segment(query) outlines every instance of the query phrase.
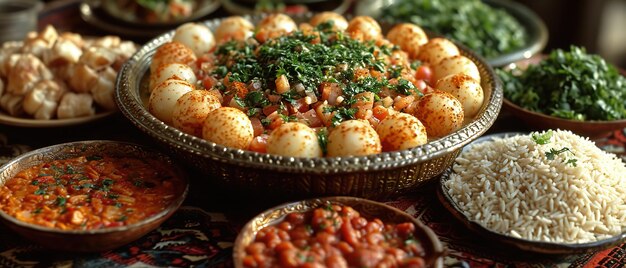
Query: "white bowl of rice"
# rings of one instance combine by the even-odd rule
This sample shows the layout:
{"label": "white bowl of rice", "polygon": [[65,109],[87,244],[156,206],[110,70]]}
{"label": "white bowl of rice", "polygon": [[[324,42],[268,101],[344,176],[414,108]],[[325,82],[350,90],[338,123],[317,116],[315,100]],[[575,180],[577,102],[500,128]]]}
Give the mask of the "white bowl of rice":
{"label": "white bowl of rice", "polygon": [[509,136],[503,134],[477,140],[466,147],[442,179],[439,197],[446,207],[472,230],[525,250],[546,253],[561,254],[582,253],[619,244],[626,239],[626,164],[613,154],[601,150],[591,141],[569,131],[550,130]]}

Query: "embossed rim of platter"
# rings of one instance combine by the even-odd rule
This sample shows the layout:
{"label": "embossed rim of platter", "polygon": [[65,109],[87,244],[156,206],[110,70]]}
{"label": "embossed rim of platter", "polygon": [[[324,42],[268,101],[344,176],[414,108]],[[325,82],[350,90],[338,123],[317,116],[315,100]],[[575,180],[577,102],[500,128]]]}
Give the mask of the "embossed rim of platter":
{"label": "embossed rim of platter", "polygon": [[[149,69],[151,58],[159,46],[171,40],[174,33],[173,29],[153,39],[140,48],[123,66],[117,77],[116,83],[115,98],[119,108],[126,117],[140,129],[158,140],[183,151],[202,157],[238,165],[286,172],[322,174],[357,172],[392,169],[430,160],[455,151],[484,133],[495,121],[502,105],[503,94],[500,80],[496,76],[493,70],[482,58],[461,45],[459,47],[463,55],[475,62],[481,75],[481,84],[485,93],[485,101],[474,121],[447,136],[431,141],[427,144],[410,149],[357,157],[298,158],[267,154],[225,147],[185,133],[163,122],[152,115],[143,104],[139,91],[142,78]],[[222,20],[215,19],[204,22],[213,32]],[[259,21],[264,15],[246,16],[253,22]],[[299,18],[293,18],[297,21],[309,18],[312,14],[308,13]]]}
{"label": "embossed rim of platter", "polygon": [[[443,267],[443,256],[445,252],[443,245],[433,230],[416,218],[401,210],[379,202],[357,197],[343,196],[333,196],[329,197],[315,198],[281,204],[266,210],[257,215],[246,223],[237,236],[233,249],[233,257],[235,267],[243,267],[242,263],[245,251],[245,246],[254,241],[256,233],[265,227],[276,223],[284,218],[287,214],[297,212],[306,212],[329,203],[354,207],[357,212],[367,218],[379,218],[384,222],[388,222],[399,223],[399,221],[409,221],[415,224],[416,229],[414,234],[421,233],[420,238],[428,238],[428,242],[424,241],[420,241],[423,245],[426,244],[430,254],[428,260],[432,263],[427,263],[427,267]],[[371,210],[365,211],[360,209],[360,207],[368,207],[374,209],[374,215]]]}
{"label": "embossed rim of platter", "polygon": [[181,168],[174,164],[168,156],[148,148],[132,143],[107,140],[90,140],[65,143],[50,146],[31,151],[20,156],[0,167],[0,185],[4,185],[7,180],[12,179],[5,174],[13,174],[11,177],[20,171],[37,164],[52,160],[61,159],[65,159],[79,156],[86,151],[93,152],[98,152],[102,154],[122,155],[140,157],[149,157],[172,165],[176,174],[180,175],[185,184],[185,187],[180,195],[162,211],[136,223],[117,227],[87,230],[64,230],[23,222],[8,214],[0,209],[0,216],[11,223],[18,226],[38,231],[68,235],[92,235],[127,231],[140,228],[164,217],[170,215],[180,207],[188,194],[189,187],[187,177],[185,173]]}

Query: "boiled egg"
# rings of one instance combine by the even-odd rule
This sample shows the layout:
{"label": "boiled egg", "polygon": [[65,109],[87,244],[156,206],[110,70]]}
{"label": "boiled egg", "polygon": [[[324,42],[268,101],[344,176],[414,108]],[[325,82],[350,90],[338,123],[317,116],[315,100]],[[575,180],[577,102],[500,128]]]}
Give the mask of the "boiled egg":
{"label": "boiled egg", "polygon": [[267,141],[267,153],[295,157],[321,157],[323,154],[322,150],[319,144],[316,132],[305,124],[296,122],[287,122],[272,131]]}
{"label": "boiled egg", "polygon": [[394,114],[389,115],[378,124],[376,128],[376,131],[379,135],[383,151],[394,151],[412,148],[427,143],[427,134],[426,129],[422,123],[415,117],[406,113],[399,112]]}
{"label": "boiled egg", "polygon": [[480,83],[468,75],[462,73],[450,75],[438,80],[435,86],[435,89],[450,93],[460,101],[463,107],[465,118],[471,118],[477,114],[483,103],[484,99],[484,94]]}
{"label": "boiled egg", "polygon": [[221,107],[220,99],[214,94],[209,91],[203,90],[193,90],[184,94],[177,100],[173,110],[172,118],[173,122],[173,126],[182,131],[189,134],[200,137],[202,136],[202,128],[205,120],[209,112],[210,112]]}
{"label": "boiled egg", "polygon": [[212,33],[207,26],[199,23],[188,22],[179,26],[175,31],[172,41],[179,42],[185,45],[191,49],[197,57],[199,57],[211,50],[215,45],[215,39]]}
{"label": "boiled egg", "polygon": [[172,125],[172,118],[174,107],[178,99],[186,93],[195,89],[193,85],[185,81],[173,79],[169,79],[156,86],[150,94],[148,105],[149,112],[157,118],[169,125]]}
{"label": "boiled egg", "polygon": [[150,75],[149,89],[150,91],[162,82],[168,79],[173,79],[182,80],[194,85],[196,84],[197,78],[192,68],[185,64],[177,63],[168,63],[164,64],[157,68],[156,72],[152,72]]}
{"label": "boiled egg", "polygon": [[388,32],[386,38],[394,44],[399,46],[402,50],[407,52],[410,58],[416,58],[422,45],[428,43],[428,38],[423,29],[416,25],[411,23],[402,23],[395,26]]}
{"label": "boiled egg", "polygon": [[348,120],[341,123],[329,132],[327,147],[327,156],[361,156],[380,153],[382,149],[379,137],[375,130],[371,126],[368,122],[359,120]]}
{"label": "boiled egg", "polygon": [[480,82],[481,79],[479,70],[475,63],[467,57],[460,55],[449,57],[443,59],[438,63],[437,63],[432,66],[434,73],[434,82],[442,78],[452,74],[463,73],[473,78],[477,81]]}
{"label": "boiled egg", "polygon": [[458,129],[462,126],[464,118],[464,113],[462,105],[454,96],[449,93],[441,91],[435,91],[425,95],[418,101],[415,116],[424,124],[428,137],[441,137],[449,134]]}
{"label": "boiled egg", "polygon": [[202,137],[206,140],[231,148],[247,150],[254,137],[254,131],[251,121],[245,113],[238,109],[230,107],[221,107],[208,113],[203,125],[202,132]]}

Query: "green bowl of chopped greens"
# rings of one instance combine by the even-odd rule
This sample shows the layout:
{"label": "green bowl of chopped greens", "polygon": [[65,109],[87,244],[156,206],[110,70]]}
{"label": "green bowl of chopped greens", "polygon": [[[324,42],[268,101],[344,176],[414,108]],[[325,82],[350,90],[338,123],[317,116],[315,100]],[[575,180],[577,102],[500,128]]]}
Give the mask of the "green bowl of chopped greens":
{"label": "green bowl of chopped greens", "polygon": [[392,1],[386,0],[380,12],[369,13],[373,15],[377,15],[384,21],[395,23],[404,21],[414,23],[433,33],[441,34],[466,46],[478,54],[484,57],[491,66],[497,67],[506,65],[522,59],[528,58],[540,52],[546,45],[548,38],[548,31],[543,21],[532,11],[523,5],[509,0],[398,0]]}
{"label": "green bowl of chopped greens", "polygon": [[495,70],[503,83],[504,96],[503,107],[532,127],[540,129],[554,128],[567,129],[584,136],[595,137],[617,129],[626,128],[626,72],[615,67],[599,56],[587,53],[584,48],[572,46],[569,51],[558,49],[554,50],[548,55],[518,62],[505,69]]}

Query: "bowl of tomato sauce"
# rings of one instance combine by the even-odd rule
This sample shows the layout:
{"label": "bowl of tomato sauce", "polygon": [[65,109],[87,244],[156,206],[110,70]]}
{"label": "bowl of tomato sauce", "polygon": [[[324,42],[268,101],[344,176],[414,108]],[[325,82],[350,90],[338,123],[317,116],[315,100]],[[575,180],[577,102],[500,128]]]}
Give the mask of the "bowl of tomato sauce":
{"label": "bowl of tomato sauce", "polygon": [[311,199],[283,204],[267,210],[251,219],[241,230],[236,240],[233,253],[235,267],[411,267],[442,267],[444,251],[442,244],[432,230],[414,217],[402,211],[379,202],[353,197],[337,196]]}
{"label": "bowl of tomato sauce", "polygon": [[185,199],[188,191],[188,183],[184,171],[173,162],[168,156],[136,144],[102,140],[72,142],[55,145],[43,148],[21,155],[0,168],[0,221],[17,233],[45,247],[61,251],[90,252],[105,251],[130,243],[156,228],[176,211]]}

